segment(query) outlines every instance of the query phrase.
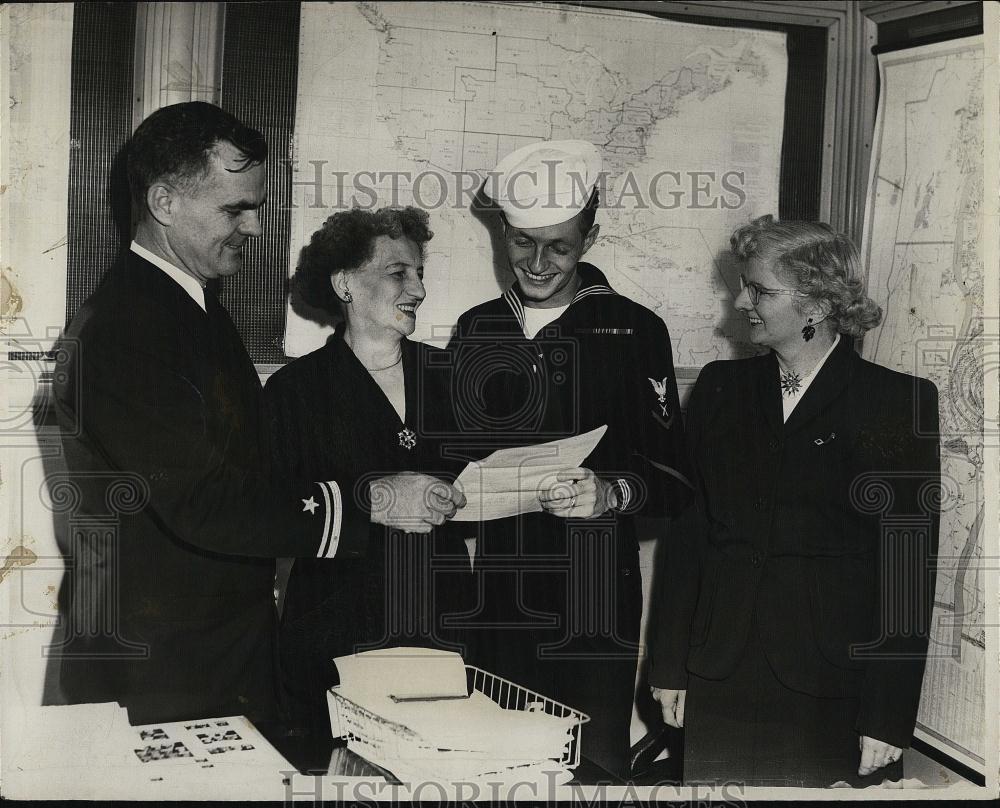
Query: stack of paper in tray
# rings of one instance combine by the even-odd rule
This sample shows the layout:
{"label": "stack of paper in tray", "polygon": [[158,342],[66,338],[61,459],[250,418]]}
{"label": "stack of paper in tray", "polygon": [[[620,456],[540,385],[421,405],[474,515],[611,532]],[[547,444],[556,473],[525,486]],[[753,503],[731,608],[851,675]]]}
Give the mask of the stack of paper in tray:
{"label": "stack of paper in tray", "polygon": [[[421,777],[454,781],[515,773],[522,778],[527,769],[545,770],[546,776],[559,780],[568,779],[568,770],[560,763],[579,718],[554,716],[541,711],[504,709],[481,691],[469,694],[464,663],[459,654],[421,648],[392,648],[335,659],[341,682],[334,692],[385,721],[401,725],[416,734],[417,738],[397,732],[387,734],[374,747],[349,741],[351,747],[401,777]],[[338,724],[338,711],[345,708],[332,698],[331,713],[335,728]],[[385,725],[380,723],[373,733],[385,732]]]}

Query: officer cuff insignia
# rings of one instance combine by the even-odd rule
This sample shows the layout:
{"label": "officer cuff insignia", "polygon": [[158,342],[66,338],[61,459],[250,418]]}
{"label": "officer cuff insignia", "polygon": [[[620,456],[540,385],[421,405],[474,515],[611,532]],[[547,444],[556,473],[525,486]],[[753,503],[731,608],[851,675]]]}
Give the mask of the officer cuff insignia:
{"label": "officer cuff insignia", "polygon": [[[340,534],[342,525],[343,509],[340,487],[335,481],[317,482],[320,489],[324,505],[324,524],[317,555],[318,558],[333,558],[336,554],[339,544]],[[308,506],[303,510],[309,510]]]}

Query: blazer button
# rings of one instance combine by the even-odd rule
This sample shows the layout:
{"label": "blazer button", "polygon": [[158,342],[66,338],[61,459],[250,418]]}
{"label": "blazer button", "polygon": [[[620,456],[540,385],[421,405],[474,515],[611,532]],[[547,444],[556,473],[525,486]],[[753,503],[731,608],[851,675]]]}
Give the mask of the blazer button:
{"label": "blazer button", "polygon": [[772,452],[776,452],[780,449],[781,443],[776,439],[772,439],[769,444],[769,447]]}
{"label": "blazer button", "polygon": [[754,567],[760,567],[762,563],[763,559],[762,554],[758,551],[754,551],[751,556],[751,562]]}
{"label": "blazer button", "polygon": [[767,503],[765,498],[761,497],[756,500],[754,504],[754,508],[758,511],[763,511],[766,507]]}

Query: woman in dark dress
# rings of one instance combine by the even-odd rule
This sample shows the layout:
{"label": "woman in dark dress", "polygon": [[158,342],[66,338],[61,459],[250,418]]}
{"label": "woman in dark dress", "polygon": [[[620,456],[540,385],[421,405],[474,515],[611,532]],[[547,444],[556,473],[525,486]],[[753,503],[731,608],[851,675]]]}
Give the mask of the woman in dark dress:
{"label": "woman in dark dress", "polygon": [[[412,471],[441,477],[454,476],[434,437],[448,433],[448,394],[437,385],[432,347],[408,340],[425,293],[422,281],[424,244],[431,238],[426,212],[411,208],[373,211],[353,210],[332,215],[302,251],[293,283],[307,304],[343,315],[344,321],[324,347],[290,363],[269,378],[265,391],[275,473],[297,478],[340,479],[348,472],[360,485],[343,496],[393,496],[393,492],[368,489],[367,482],[386,474]],[[338,682],[333,658],[378,647],[420,645],[463,651],[457,637],[444,623],[444,616],[462,608],[464,590],[472,579],[469,559],[463,539],[435,528],[465,502],[447,483],[439,485],[445,506],[431,503],[439,517],[430,521],[415,519],[411,533],[372,523],[365,554],[318,563],[296,559],[287,584],[279,636],[280,679],[283,700],[293,731],[322,741],[331,737],[325,690]]]}
{"label": "woman in dark dress", "polygon": [[735,232],[732,251],[744,262],[736,308],[747,317],[752,341],[771,350],[756,358],[711,363],[703,369],[689,400],[687,433],[697,498],[674,525],[664,552],[659,602],[649,620],[652,654],[649,680],[667,723],[685,728],[684,776],[686,783],[740,783],[759,786],[829,786],[839,781],[859,786],[902,777],[901,755],[914,729],[928,644],[938,532],[940,489],[937,393],[933,383],[864,361],[854,351],[853,339],[879,323],[882,310],[864,294],[854,244],[821,223],[775,221],[768,215]]}

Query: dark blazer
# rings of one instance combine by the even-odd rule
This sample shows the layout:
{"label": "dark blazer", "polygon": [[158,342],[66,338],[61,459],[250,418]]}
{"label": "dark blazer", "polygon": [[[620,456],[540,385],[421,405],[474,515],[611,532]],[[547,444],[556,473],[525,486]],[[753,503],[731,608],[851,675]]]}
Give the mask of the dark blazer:
{"label": "dark blazer", "polygon": [[856,356],[851,338],[843,337],[784,425],[775,355],[708,364],[702,371],[689,401],[687,431],[697,499],[675,524],[662,557],[660,600],[651,615],[651,685],[685,689],[688,671],[709,679],[724,679],[737,666],[755,616],[764,650],[777,678],[790,689],[818,696],[860,696],[857,732],[902,747],[909,746],[919,700],[933,602],[940,477],[937,394],[933,383],[875,365]]}
{"label": "dark blazer", "polygon": [[[72,702],[120,700],[134,723],[177,720],[233,713],[266,719],[274,712],[274,556],[316,556],[330,536],[321,486],[311,483],[271,486],[259,463],[261,384],[231,320],[211,292],[206,293],[206,313],[170,277],[131,251],[117,263],[100,289],[81,307],[60,345],[54,392],[69,475],[79,498],[70,523],[100,528],[71,530],[68,569],[60,595],[67,623],[61,684]],[[350,506],[340,515],[346,524],[367,523],[368,515]],[[337,552],[356,552],[350,537],[358,531],[347,529]],[[322,504],[311,513],[302,506],[310,496]]]}
{"label": "dark blazer", "polygon": [[[472,580],[468,551],[461,536],[474,536],[476,526],[452,522],[425,534],[407,533],[375,524],[357,525],[356,543],[366,547],[363,557],[295,560],[289,577],[279,633],[281,679],[288,720],[297,729],[325,739],[330,733],[326,690],[339,682],[333,658],[372,648],[419,645],[464,651],[445,616],[462,609]],[[463,464],[443,458],[439,441],[450,429],[448,389],[439,378],[443,351],[409,340],[402,340],[402,361],[405,383],[405,421],[401,419],[380,388],[343,340],[342,326],[325,346],[282,367],[266,382],[265,399],[271,457],[276,474],[308,479],[339,479],[349,474],[360,480],[359,497],[366,497],[366,479],[413,470],[453,480]]]}

